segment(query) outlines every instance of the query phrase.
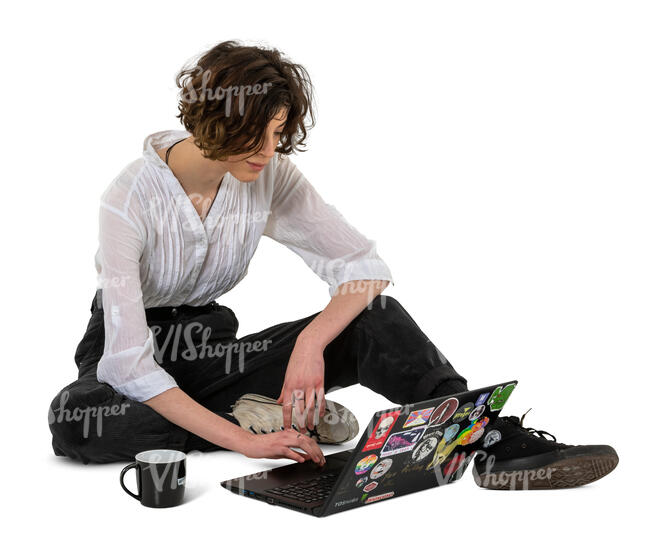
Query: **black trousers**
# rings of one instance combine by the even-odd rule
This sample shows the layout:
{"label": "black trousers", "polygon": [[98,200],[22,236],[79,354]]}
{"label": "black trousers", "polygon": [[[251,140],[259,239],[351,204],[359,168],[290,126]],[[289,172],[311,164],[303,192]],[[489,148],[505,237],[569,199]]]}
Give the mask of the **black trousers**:
{"label": "black trousers", "polygon": [[[239,323],[232,308],[213,302],[203,307],[178,306],[145,309],[147,322],[155,337],[156,361],[175,378],[180,388],[202,405],[235,423],[234,418],[227,414],[237,399],[245,393],[257,393],[277,399],[282,389],[285,370],[298,335],[320,312],[297,320],[278,324],[237,339]],[[104,347],[104,316],[99,289],[91,305],[91,316],[85,333],[74,354],[79,377],[60,391],[51,402],[48,416],[54,453],[87,463],[131,460],[139,452],[151,449],[163,449],[212,451],[220,448],[172,423],[148,406],[120,394],[107,384],[98,382],[96,372]],[[325,374],[325,392],[359,383],[386,397],[395,404],[413,403],[437,395],[467,390],[467,382],[452,366],[395,298],[383,294],[377,296],[324,350]]]}

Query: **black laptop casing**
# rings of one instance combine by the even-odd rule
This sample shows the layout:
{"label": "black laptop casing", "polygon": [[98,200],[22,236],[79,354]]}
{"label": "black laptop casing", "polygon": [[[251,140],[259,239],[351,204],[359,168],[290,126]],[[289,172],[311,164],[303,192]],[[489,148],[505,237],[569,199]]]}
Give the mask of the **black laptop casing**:
{"label": "black laptop casing", "polygon": [[[518,382],[514,379],[500,384],[376,412],[354,449],[344,451],[326,456],[327,464],[322,468],[313,462],[293,463],[267,471],[221,482],[223,486],[232,492],[320,517],[326,516],[380,501],[447,484],[460,479],[475,455],[500,438],[491,427]],[[331,493],[322,504],[314,507],[294,500],[290,502],[269,494],[268,489],[309,478],[331,471],[340,471]]]}

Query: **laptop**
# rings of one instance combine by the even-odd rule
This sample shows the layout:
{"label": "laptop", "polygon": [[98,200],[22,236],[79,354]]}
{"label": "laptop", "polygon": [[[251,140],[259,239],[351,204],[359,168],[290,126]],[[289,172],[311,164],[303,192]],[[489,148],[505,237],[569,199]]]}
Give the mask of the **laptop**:
{"label": "laptop", "polygon": [[295,462],[269,470],[221,482],[222,486],[236,494],[316,516],[321,517],[454,482],[461,477],[476,452],[500,440],[499,431],[490,428],[518,382],[514,380],[492,386],[427,400],[376,412],[354,448],[325,456],[326,462],[322,467],[314,461]]}

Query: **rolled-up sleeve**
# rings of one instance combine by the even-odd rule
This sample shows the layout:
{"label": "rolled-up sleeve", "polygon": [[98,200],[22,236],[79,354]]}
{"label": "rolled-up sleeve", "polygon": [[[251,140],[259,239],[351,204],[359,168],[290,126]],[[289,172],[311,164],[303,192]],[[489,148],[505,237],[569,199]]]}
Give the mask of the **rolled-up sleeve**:
{"label": "rolled-up sleeve", "polygon": [[142,294],[139,268],[144,242],[144,227],[138,218],[129,190],[116,185],[108,190],[102,197],[99,213],[98,288],[102,288],[102,299],[104,314],[105,342],[104,351],[97,367],[97,379],[110,385],[117,391],[136,401],[145,401],[177,385],[176,381],[154,359],[155,348],[153,334],[147,323]]}
{"label": "rolled-up sleeve", "polygon": [[378,255],[375,241],[369,239],[348,222],[333,205],[327,203],[289,158],[275,156],[274,163],[273,194],[270,211],[263,234],[284,245],[300,256],[319,277],[330,285],[329,294],[334,297],[337,288],[343,283],[355,280],[385,280],[394,285],[392,274],[384,260]]}

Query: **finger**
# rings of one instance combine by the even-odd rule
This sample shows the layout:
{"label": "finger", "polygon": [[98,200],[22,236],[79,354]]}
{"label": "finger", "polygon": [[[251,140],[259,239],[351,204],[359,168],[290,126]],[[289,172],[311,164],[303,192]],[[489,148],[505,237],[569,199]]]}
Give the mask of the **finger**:
{"label": "finger", "polygon": [[305,422],[305,409],[304,405],[305,397],[304,391],[301,389],[295,389],[292,393],[292,398],[294,398],[294,402],[293,409],[294,409],[298,425],[301,433],[306,433]]}
{"label": "finger", "polygon": [[315,390],[311,387],[307,389],[306,396],[306,401],[305,405],[306,411],[306,422],[307,426],[310,430],[314,430],[314,415],[315,395]]}
{"label": "finger", "polygon": [[326,408],[324,388],[320,387],[317,392],[317,404],[318,408],[319,420],[324,417]]}
{"label": "finger", "polygon": [[282,454],[286,457],[301,463],[305,461],[305,460],[304,456],[292,449],[288,447],[286,447],[282,450]]}
{"label": "finger", "polygon": [[292,414],[292,405],[290,401],[284,400],[282,407],[283,416],[284,430],[291,430]]}
{"label": "finger", "polygon": [[299,448],[304,451],[303,457],[310,458],[318,464],[320,461],[318,456],[314,453],[313,448],[309,443],[310,438],[299,433],[294,430],[289,431],[285,431],[284,436],[285,444],[290,447]]}
{"label": "finger", "polygon": [[324,455],[316,442],[312,439],[304,435],[300,435],[296,437],[296,441],[299,447],[303,449],[311,458],[315,462],[320,464],[325,463]]}
{"label": "finger", "polygon": [[314,454],[316,455],[316,459],[317,463],[321,464],[325,464],[325,457],[317,442],[313,439],[309,437],[306,437]]}

